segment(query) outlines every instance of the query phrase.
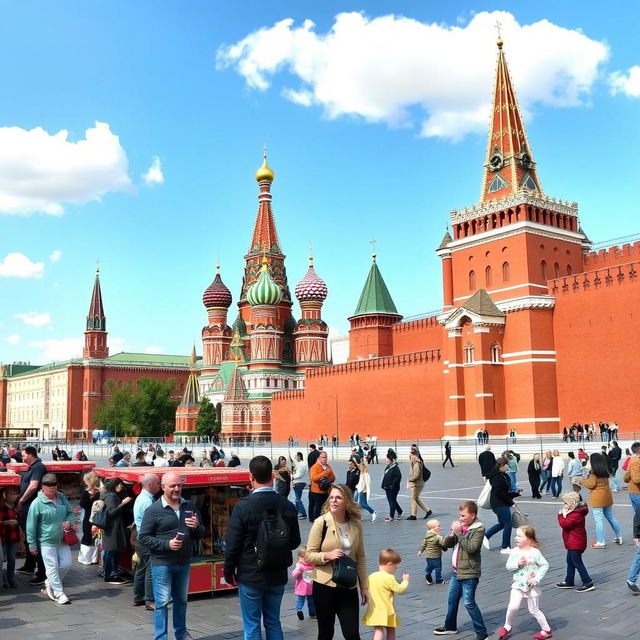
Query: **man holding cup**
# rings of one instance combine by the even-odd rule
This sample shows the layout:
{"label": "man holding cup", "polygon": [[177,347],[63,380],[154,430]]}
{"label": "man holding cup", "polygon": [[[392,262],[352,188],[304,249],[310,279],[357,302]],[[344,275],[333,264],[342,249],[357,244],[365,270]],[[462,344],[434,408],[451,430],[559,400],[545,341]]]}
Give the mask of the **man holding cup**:
{"label": "man holding cup", "polygon": [[176,640],[193,640],[186,627],[187,600],[191,558],[193,554],[193,541],[204,537],[205,530],[194,504],[182,498],[182,483],[179,473],[170,472],[163,475],[162,484],[163,495],[145,511],[138,535],[138,542],[150,551],[155,604],[154,617],[154,640],[168,640],[168,603],[173,600],[173,625]]}

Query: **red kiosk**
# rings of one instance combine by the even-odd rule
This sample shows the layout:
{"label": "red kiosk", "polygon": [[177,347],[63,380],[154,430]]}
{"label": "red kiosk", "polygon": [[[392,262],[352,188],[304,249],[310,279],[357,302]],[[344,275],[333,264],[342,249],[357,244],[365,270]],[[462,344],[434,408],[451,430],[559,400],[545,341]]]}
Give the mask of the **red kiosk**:
{"label": "red kiosk", "polygon": [[180,474],[183,485],[183,496],[193,502],[197,506],[206,529],[205,537],[198,542],[192,562],[188,594],[204,593],[236,588],[225,582],[223,574],[226,531],[233,506],[245,495],[250,484],[249,471],[240,467],[230,468],[141,467],[109,468],[94,469],[95,474],[103,478],[120,478],[130,485],[137,496],[141,490],[141,478],[148,473],[154,473],[160,476],[168,472],[176,472]]}
{"label": "red kiosk", "polygon": [[[65,495],[70,502],[77,503],[81,496],[83,487],[82,484],[82,478],[83,474],[94,469],[96,463],[87,461],[83,462],[77,461],[42,461],[48,472],[55,473],[58,481],[58,490]],[[28,464],[24,463],[8,463],[6,468],[19,474],[28,470]]]}
{"label": "red kiosk", "polygon": [[8,486],[19,486],[20,482],[20,478],[18,474],[9,472],[0,472],[0,488]]}

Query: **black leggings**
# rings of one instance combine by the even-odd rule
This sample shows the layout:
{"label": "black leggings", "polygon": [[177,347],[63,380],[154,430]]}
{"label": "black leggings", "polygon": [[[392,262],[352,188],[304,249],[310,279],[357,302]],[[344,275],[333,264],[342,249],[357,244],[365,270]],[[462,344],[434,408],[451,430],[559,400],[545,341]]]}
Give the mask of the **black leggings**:
{"label": "black leggings", "polygon": [[328,497],[328,493],[320,493],[309,491],[309,512],[308,514],[310,522],[313,522],[316,518],[320,516],[322,507],[326,501]]}
{"label": "black leggings", "polygon": [[390,517],[393,518],[396,512],[399,517],[403,512],[397,501],[397,497],[399,493],[399,487],[395,487],[392,489],[385,489],[386,496],[388,501],[390,513]]}
{"label": "black leggings", "polygon": [[318,640],[332,640],[334,635],[335,619],[337,614],[344,640],[360,640],[359,627],[359,609],[358,588],[349,589],[324,585],[314,581],[312,591],[316,611],[318,627]]}

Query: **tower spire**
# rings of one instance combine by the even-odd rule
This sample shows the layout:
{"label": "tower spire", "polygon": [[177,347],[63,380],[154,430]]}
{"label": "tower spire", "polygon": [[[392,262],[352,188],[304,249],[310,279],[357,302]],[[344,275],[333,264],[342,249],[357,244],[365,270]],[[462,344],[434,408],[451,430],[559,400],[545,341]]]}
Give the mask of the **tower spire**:
{"label": "tower spire", "polygon": [[541,195],[542,191],[536,168],[527,138],[522,117],[506,62],[500,30],[501,23],[497,23],[498,34],[497,45],[498,51],[495,82],[486,159],[484,167],[480,202],[498,199],[524,191]]}
{"label": "tower spire", "polygon": [[103,306],[99,274],[99,267],[97,267],[93,290],[88,314],[86,319],[85,344],[83,351],[83,357],[88,358],[96,358],[100,359],[108,357],[109,350],[107,344],[106,319]]}

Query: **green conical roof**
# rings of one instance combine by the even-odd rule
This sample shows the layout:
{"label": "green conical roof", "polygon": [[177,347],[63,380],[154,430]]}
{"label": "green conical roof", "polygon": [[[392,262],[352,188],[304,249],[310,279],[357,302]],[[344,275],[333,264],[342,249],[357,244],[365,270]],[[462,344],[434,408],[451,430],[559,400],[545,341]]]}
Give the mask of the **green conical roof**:
{"label": "green conical roof", "polygon": [[373,314],[388,314],[399,315],[386,285],[375,261],[372,265],[359,300],[358,304],[353,316]]}

